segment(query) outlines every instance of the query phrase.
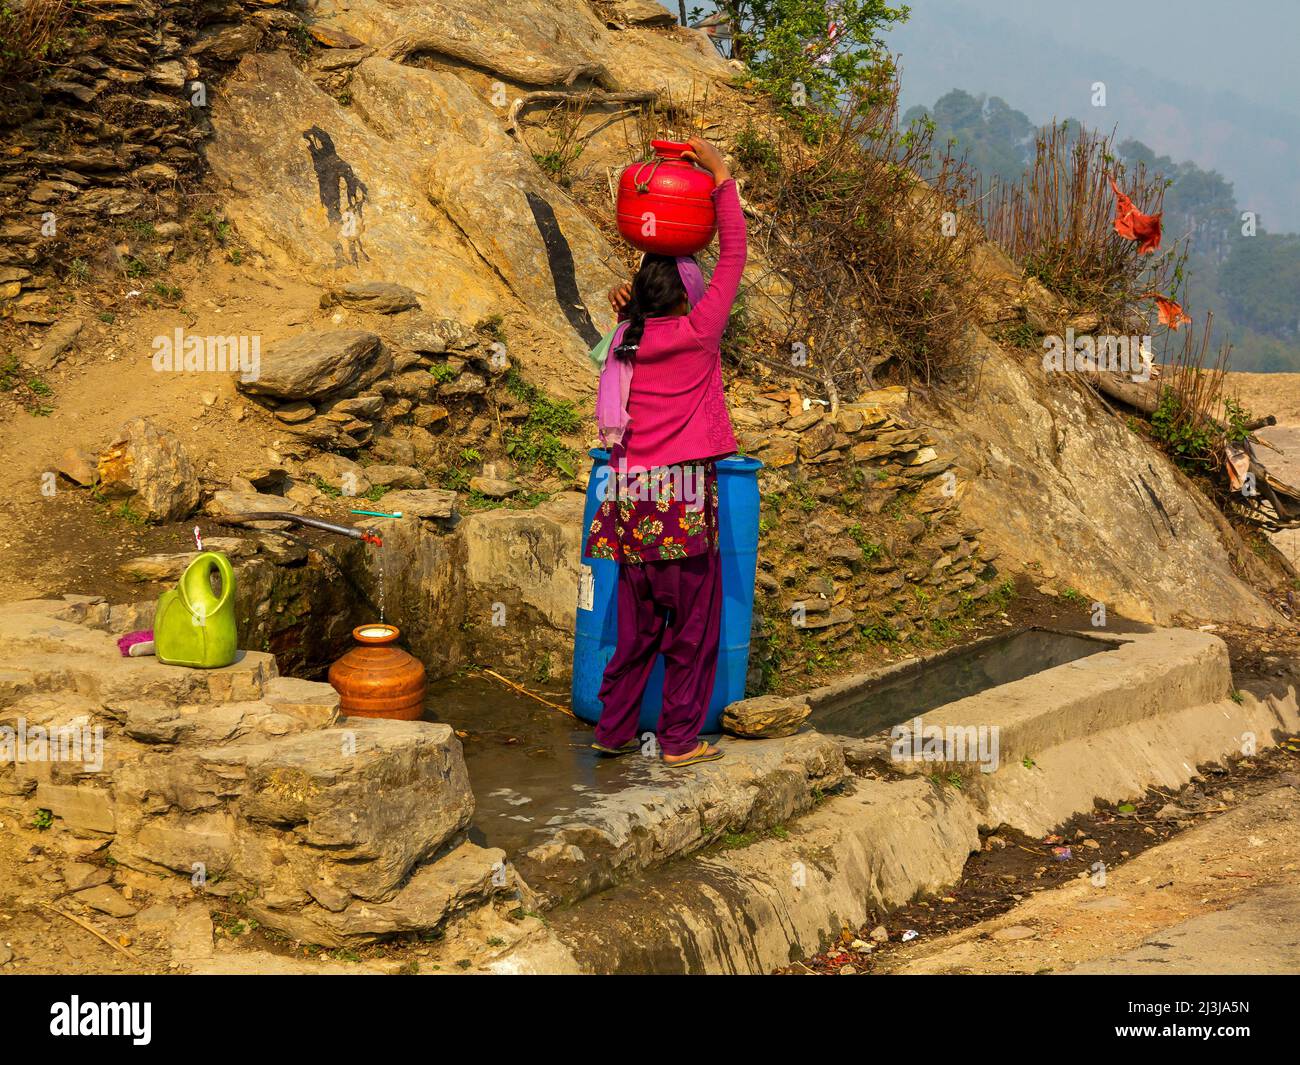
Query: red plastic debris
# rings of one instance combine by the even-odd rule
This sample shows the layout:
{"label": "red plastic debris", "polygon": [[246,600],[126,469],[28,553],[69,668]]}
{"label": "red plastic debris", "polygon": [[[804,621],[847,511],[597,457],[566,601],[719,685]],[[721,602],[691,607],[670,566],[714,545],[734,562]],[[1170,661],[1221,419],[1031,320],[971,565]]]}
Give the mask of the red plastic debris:
{"label": "red plastic debris", "polygon": [[1191,318],[1185,312],[1179,303],[1151,291],[1145,295],[1154,300],[1157,304],[1159,324],[1164,325],[1175,331],[1185,322],[1191,322]]}
{"label": "red plastic debris", "polygon": [[1115,230],[1122,238],[1139,241],[1139,254],[1147,254],[1158,250],[1161,242],[1162,228],[1161,218],[1163,212],[1152,215],[1140,213],[1131,199],[1120,190],[1113,176],[1109,181],[1117,199],[1114,223]]}

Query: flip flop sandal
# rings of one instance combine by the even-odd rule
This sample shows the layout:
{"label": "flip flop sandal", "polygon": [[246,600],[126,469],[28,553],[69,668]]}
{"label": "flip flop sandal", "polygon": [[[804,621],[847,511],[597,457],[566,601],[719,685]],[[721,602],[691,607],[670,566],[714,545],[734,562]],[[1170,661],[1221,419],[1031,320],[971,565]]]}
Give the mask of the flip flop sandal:
{"label": "flip flop sandal", "polygon": [[613,757],[634,753],[640,750],[640,740],[634,739],[617,748],[610,747],[594,742],[590,744],[591,748],[595,750],[604,756]]}
{"label": "flip flop sandal", "polygon": [[662,763],[671,768],[683,767],[717,760],[723,757],[724,752],[718,749],[709,754],[709,743],[703,742],[687,757],[677,760],[670,761],[665,757]]}

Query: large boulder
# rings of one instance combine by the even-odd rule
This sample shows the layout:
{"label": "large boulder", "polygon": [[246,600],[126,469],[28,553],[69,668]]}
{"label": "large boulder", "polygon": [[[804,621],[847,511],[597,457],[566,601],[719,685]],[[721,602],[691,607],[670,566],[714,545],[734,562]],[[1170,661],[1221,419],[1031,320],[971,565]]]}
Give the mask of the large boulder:
{"label": "large boulder", "polygon": [[[442,110],[445,94],[429,72],[380,59],[364,87],[356,74],[350,88],[355,104],[345,109],[279,52],[247,55],[214,102],[214,133],[206,154],[219,180],[228,185],[227,208],[237,220],[241,239],[283,271],[325,287],[364,281],[389,281],[411,286],[423,304],[466,323],[498,315],[520,315],[519,335],[532,334],[538,369],[556,379],[561,394],[578,395],[592,386],[585,354],[609,318],[605,294],[615,277],[608,264],[618,257],[599,231],[500,129],[503,114],[451,74],[446,88],[456,96],[448,106],[473,108],[474,129],[458,133]],[[383,93],[434,94],[427,107],[411,115],[370,89],[385,74]],[[486,144],[469,140],[483,130],[494,134]]]}
{"label": "large boulder", "polygon": [[[218,520],[249,513],[283,512],[298,513],[302,506],[292,498],[265,493],[229,490],[215,492],[206,505],[207,513]],[[287,528],[291,523],[275,519],[264,521],[250,521],[243,524],[250,528],[271,530]]]}
{"label": "large boulder", "polygon": [[430,194],[522,303],[539,311],[553,326],[589,348],[601,335],[592,317],[616,277],[607,266],[614,252],[599,230],[540,169],[527,149],[505,133],[499,111],[454,73],[422,69],[375,57],[357,66],[350,88],[371,127],[397,142],[416,129],[432,154],[425,176]]}
{"label": "large boulder", "polygon": [[315,399],[339,392],[358,380],[379,356],[382,345],[378,335],[364,330],[329,330],[304,333],[272,345],[262,356],[260,371],[255,380],[237,382],[237,387],[244,392],[289,401]]}
{"label": "large boulder", "polygon": [[[654,3],[644,0],[625,5],[593,4],[588,0],[513,0],[507,5],[490,0],[412,0],[395,6],[390,0],[351,0],[319,13],[319,18],[376,48],[380,55],[400,61],[423,55],[438,55],[512,85],[558,89],[582,78],[612,89],[665,89],[676,99],[687,99],[714,78],[729,78],[731,70],[704,34],[676,31],[671,39],[653,21]],[[641,24],[627,31],[609,31],[604,16],[612,12],[618,21]]]}
{"label": "large boulder", "polygon": [[424,473],[414,467],[405,465],[376,464],[365,468],[366,477],[370,483],[392,490],[407,489],[421,489],[427,486],[427,479]]}
{"label": "large boulder", "polygon": [[457,492],[451,490],[426,488],[391,491],[382,496],[383,510],[426,519],[451,519],[456,513]]}
{"label": "large boulder", "polygon": [[436,860],[419,866],[393,898],[377,903],[357,899],[321,884],[314,887],[313,896],[317,904],[278,912],[253,901],[249,907],[262,921],[299,940],[332,947],[362,945],[403,933],[427,933],[436,929],[457,912],[482,903],[494,895],[510,893],[517,886],[503,850],[483,848],[466,841]]}
{"label": "large boulder", "polygon": [[982,330],[971,327],[970,353],[980,366],[980,386],[956,402],[919,402],[917,414],[937,443],[955,458],[954,478],[930,479],[917,498],[918,507],[938,510],[959,501],[964,519],[982,528],[981,541],[1001,551],[1004,559],[1064,588],[1072,588],[1105,605],[1109,613],[1164,625],[1183,617],[1271,627],[1280,617],[1238,574],[1249,573],[1253,555],[1220,512],[1164,455],[1086,396],[1064,373],[1047,373],[1036,361],[1007,356]]}
{"label": "large boulder", "polygon": [[223,871],[235,890],[253,890],[265,907],[280,909],[308,904],[317,894],[345,905],[353,898],[375,903],[394,897],[414,869],[466,829],[475,807],[459,741],[450,727],[441,723],[349,720],[336,727],[299,732],[279,738],[192,749],[183,744],[163,753],[145,755],[118,773],[118,789],[138,799],[123,805],[117,820],[119,860],[134,867],[170,869],[190,875],[197,861],[212,873]]}
{"label": "large boulder", "polygon": [[450,351],[465,351],[476,347],[479,341],[474,332],[455,319],[442,318],[429,314],[418,312],[404,317],[402,329],[394,336],[398,343],[414,352],[425,354],[440,354]]}
{"label": "large boulder", "polygon": [[368,479],[365,469],[353,460],[328,452],[321,452],[303,465],[304,472],[328,487],[348,497],[363,496],[370,490],[372,482]]}
{"label": "large boulder", "polygon": [[[116,571],[122,579],[135,582],[170,581],[177,580],[200,553],[190,552],[158,553],[134,558],[120,565]],[[257,551],[257,545],[255,541],[233,537],[214,536],[204,538],[204,550],[222,552],[232,561],[253,556]]]}
{"label": "large boulder", "polygon": [[238,221],[240,236],[280,268],[324,286],[365,280],[389,280],[413,285],[421,295],[445,301],[441,307],[462,320],[475,321],[498,309],[503,289],[478,260],[473,248],[419,186],[418,174],[437,160],[416,148],[420,131],[409,130],[400,144],[389,143],[368,128],[356,109],[343,107],[295,66],[287,52],[247,54],[213,101],[213,134],[205,154],[218,179],[228,183],[227,207]]}
{"label": "large boulder", "polygon": [[457,528],[465,544],[464,580],[468,594],[467,619],[482,657],[521,672],[545,668],[553,679],[563,678],[571,671],[572,644],[582,566],[580,560],[584,497],[568,491],[530,510],[490,509],[467,515]]}
{"label": "large boulder", "polygon": [[611,6],[615,18],[629,25],[643,25],[667,28],[677,24],[674,15],[654,0],[613,0]]}
{"label": "large boulder", "polygon": [[109,497],[127,497],[133,510],[147,520],[161,522],[181,520],[188,516],[200,502],[200,487],[194,465],[175,434],[154,425],[148,418],[138,417],[127,422],[118,433],[116,438],[99,457],[97,471],[100,492]]}

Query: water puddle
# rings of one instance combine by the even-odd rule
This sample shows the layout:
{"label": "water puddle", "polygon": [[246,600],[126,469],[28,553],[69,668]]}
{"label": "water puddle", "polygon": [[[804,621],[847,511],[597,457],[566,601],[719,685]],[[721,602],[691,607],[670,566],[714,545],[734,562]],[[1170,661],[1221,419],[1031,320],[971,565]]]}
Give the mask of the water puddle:
{"label": "water puddle", "polygon": [[810,722],[823,732],[856,737],[869,736],[897,725],[938,707],[1084,657],[1114,649],[1115,644],[1070,634],[1040,629],[1032,629],[991,640],[933,662],[887,675],[849,701],[815,709]]}
{"label": "water puddle", "polygon": [[[545,840],[554,826],[583,820],[583,813],[602,799],[636,785],[652,783],[657,762],[638,754],[605,759],[591,749],[591,727],[511,690],[478,673],[432,685],[423,719],[449,724],[460,734],[476,805],[469,838],[480,845],[500,847],[513,856]],[[823,732],[865,737],[965,696],[1112,648],[1112,643],[1043,630],[1028,630],[960,651],[930,665],[890,676],[842,706],[815,710],[811,723]],[[543,692],[554,701],[565,700],[565,693]]]}
{"label": "water puddle", "polygon": [[[469,835],[479,845],[501,847],[511,856],[545,839],[551,826],[573,821],[577,813],[602,797],[648,780],[651,762],[637,754],[607,760],[591,749],[591,727],[518,694],[483,676],[473,674],[431,687],[423,719],[447,723],[459,731],[477,807]],[[547,693],[558,702],[564,697]]]}

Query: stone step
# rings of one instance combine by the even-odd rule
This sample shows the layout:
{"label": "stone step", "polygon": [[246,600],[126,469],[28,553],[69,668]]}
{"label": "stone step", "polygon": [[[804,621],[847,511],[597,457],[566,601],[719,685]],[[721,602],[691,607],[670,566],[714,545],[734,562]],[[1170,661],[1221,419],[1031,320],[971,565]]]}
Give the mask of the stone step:
{"label": "stone step", "polygon": [[[4,647],[0,675],[0,708],[27,694],[42,691],[75,691],[107,702],[136,699],[163,699],[176,702],[236,702],[262,699],[278,672],[274,656],[264,652],[240,651],[238,661],[224,668],[205,670],[166,665],[151,657],[123,658],[113,635],[64,618],[60,615],[79,612],[83,604],[69,604],[65,601],[27,601],[0,606],[0,647]],[[285,711],[319,718],[321,712],[295,709]],[[301,707],[293,698],[287,698],[288,707]]]}
{"label": "stone step", "polygon": [[340,695],[329,683],[279,676],[274,676],[266,685],[262,701],[281,713],[290,715],[301,720],[308,728],[325,728],[334,725],[339,719]]}
{"label": "stone step", "polygon": [[755,834],[778,825],[815,805],[820,794],[840,784],[847,777],[842,749],[834,739],[809,731],[789,738],[762,740],[720,740],[725,758],[685,770],[667,768],[656,759],[647,759],[643,783],[597,796],[592,803],[554,826],[548,839],[513,858],[522,877],[544,905],[572,902],[671,859],[688,855],[722,839],[726,833]]}
{"label": "stone step", "polygon": [[[315,943],[332,934],[351,940],[366,934],[382,935],[388,921],[414,920],[415,908],[387,914],[369,934],[364,925],[375,906],[388,902],[407,887],[413,871],[442,848],[458,841],[472,816],[473,800],[459,742],[447,724],[352,719],[341,725],[274,737],[249,736],[226,744],[200,748],[181,745],[147,751],[115,774],[114,789],[123,799],[117,808],[114,854],[123,865],[149,872],[173,871],[190,877],[197,866],[222,876],[207,883],[210,894],[242,894],[262,912],[268,927]],[[342,925],[328,915],[347,912]],[[309,934],[302,930],[315,923],[321,926]]]}

